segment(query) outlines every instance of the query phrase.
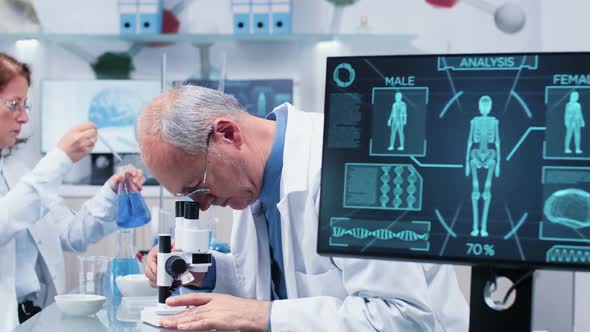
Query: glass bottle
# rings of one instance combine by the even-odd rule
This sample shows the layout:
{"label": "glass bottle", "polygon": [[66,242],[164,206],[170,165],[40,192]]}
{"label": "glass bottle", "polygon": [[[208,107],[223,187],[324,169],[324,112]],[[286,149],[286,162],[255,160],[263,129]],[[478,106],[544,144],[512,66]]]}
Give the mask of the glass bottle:
{"label": "glass bottle", "polygon": [[105,293],[110,300],[114,303],[120,303],[121,295],[116,283],[116,278],[119,276],[123,276],[131,274],[140,274],[140,269],[139,262],[136,257],[136,252],[134,244],[135,230],[126,228],[118,228],[117,231],[116,252],[115,256],[110,261],[107,282],[105,286]]}

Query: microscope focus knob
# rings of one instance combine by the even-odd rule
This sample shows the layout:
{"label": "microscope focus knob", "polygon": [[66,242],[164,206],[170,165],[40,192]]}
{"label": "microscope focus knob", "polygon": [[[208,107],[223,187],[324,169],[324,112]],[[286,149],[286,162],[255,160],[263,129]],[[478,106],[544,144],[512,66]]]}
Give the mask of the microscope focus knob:
{"label": "microscope focus knob", "polygon": [[182,257],[176,256],[172,256],[166,260],[165,267],[166,272],[170,275],[174,277],[177,277],[183,274],[187,271],[188,267],[187,263],[186,263]]}

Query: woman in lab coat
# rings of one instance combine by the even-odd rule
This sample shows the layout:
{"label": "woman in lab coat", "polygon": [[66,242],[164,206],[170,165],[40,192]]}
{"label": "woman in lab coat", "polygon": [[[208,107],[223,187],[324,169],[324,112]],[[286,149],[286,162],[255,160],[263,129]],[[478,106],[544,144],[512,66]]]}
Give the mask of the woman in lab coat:
{"label": "woman in lab coat", "polygon": [[144,178],[138,169],[129,169],[110,178],[94,197],[84,203],[78,213],[73,213],[56,193],[62,179],[73,165],[92,150],[97,139],[97,128],[91,123],[84,123],[70,129],[61,139],[57,147],[40,160],[32,170],[24,163],[9,155],[13,147],[24,140],[18,138],[22,125],[28,122],[27,90],[30,84],[30,71],[28,66],[5,54],[0,53],[0,212],[0,262],[2,269],[0,280],[0,331],[13,330],[22,321],[52,302],[55,295],[65,291],[65,270],[62,250],[75,251],[85,251],[88,245],[97,241],[112,232],[116,227],[116,187],[127,176],[131,176],[140,189]]}

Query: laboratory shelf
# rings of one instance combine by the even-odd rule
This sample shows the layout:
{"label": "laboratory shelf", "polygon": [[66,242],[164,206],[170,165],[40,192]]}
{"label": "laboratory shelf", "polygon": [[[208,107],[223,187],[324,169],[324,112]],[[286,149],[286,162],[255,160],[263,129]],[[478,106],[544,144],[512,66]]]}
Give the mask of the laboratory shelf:
{"label": "laboratory shelf", "polygon": [[70,43],[78,43],[104,41],[109,42],[150,43],[178,43],[209,44],[221,42],[229,43],[234,42],[258,42],[262,43],[279,42],[289,42],[287,43],[299,42],[312,43],[326,41],[357,42],[374,42],[378,43],[385,42],[408,42],[414,39],[415,35],[405,34],[311,34],[300,33],[269,35],[253,34],[245,35],[223,34],[126,34],[72,34],[50,33],[0,33],[0,41],[37,40],[41,42]]}

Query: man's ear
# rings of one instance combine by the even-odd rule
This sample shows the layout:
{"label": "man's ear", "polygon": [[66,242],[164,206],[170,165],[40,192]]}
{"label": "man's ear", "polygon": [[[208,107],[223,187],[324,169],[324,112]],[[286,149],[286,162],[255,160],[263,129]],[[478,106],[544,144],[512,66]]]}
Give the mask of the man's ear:
{"label": "man's ear", "polygon": [[211,139],[216,142],[223,144],[231,144],[238,148],[243,144],[243,138],[241,130],[237,122],[232,119],[224,118],[219,118],[214,121],[213,126],[213,130]]}

